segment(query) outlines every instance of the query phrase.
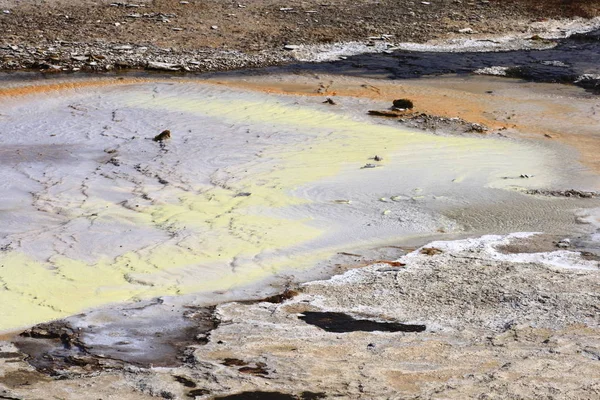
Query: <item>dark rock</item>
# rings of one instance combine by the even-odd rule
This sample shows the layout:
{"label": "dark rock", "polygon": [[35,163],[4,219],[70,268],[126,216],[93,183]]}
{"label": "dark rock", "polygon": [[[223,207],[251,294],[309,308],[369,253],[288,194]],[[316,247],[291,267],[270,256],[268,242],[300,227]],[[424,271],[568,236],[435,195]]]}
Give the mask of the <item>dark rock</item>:
{"label": "dark rock", "polygon": [[407,99],[397,99],[393,101],[393,106],[397,108],[406,109],[412,109],[414,106],[413,102],[411,100]]}
{"label": "dark rock", "polygon": [[171,134],[170,130],[164,130],[159,134],[154,137],[153,140],[157,142],[161,142],[163,141],[171,138]]}

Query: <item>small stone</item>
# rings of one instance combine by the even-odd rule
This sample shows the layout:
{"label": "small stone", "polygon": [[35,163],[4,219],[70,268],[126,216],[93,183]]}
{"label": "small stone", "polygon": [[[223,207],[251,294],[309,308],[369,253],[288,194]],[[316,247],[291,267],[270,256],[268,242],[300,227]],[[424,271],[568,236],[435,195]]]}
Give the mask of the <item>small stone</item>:
{"label": "small stone", "polygon": [[9,14],[12,12],[9,10],[3,10],[3,13],[5,14]]}
{"label": "small stone", "polygon": [[325,104],[335,105],[337,104],[333,99],[329,98],[328,98],[322,103]]}
{"label": "small stone", "polygon": [[157,142],[161,142],[163,141],[171,138],[171,134],[170,130],[165,130],[160,133],[153,138],[153,141]]}
{"label": "small stone", "polygon": [[216,25],[214,25],[212,26],[211,27],[212,30],[217,30],[218,28],[218,26]]}
{"label": "small stone", "polygon": [[460,29],[459,28],[458,33],[467,34],[472,34],[474,33],[473,29],[469,27],[470,28],[466,28]]}
{"label": "small stone", "polygon": [[183,28],[172,28],[173,31],[183,31]]}
{"label": "small stone", "polygon": [[284,48],[284,50],[296,50],[300,48],[300,46],[298,45],[285,45]]}
{"label": "small stone", "polygon": [[149,69],[159,70],[166,71],[177,71],[181,69],[181,66],[177,64],[166,63],[162,62],[159,62],[149,61],[146,68]]}
{"label": "small stone", "polygon": [[397,99],[393,101],[393,106],[397,108],[406,109],[411,109],[414,107],[414,103],[411,100],[407,99]]}
{"label": "small stone", "polygon": [[468,131],[471,132],[483,133],[488,131],[488,129],[486,126],[476,123],[471,123],[468,128]]}
{"label": "small stone", "polygon": [[180,1],[179,3],[183,5],[189,4],[189,2],[187,1]]}
{"label": "small stone", "polygon": [[369,163],[365,164],[362,168],[361,166],[361,169],[365,169],[376,168],[377,166],[377,165]]}
{"label": "small stone", "polygon": [[570,239],[566,238],[564,239],[563,239],[556,244],[557,247],[562,248],[568,248],[571,246],[571,242]]}

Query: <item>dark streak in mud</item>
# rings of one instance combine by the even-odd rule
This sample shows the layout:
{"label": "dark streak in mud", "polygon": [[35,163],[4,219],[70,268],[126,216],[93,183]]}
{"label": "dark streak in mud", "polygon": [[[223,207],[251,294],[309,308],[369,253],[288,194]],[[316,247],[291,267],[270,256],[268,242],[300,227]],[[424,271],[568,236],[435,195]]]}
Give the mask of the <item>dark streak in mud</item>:
{"label": "dark streak in mud", "polygon": [[553,197],[581,198],[589,199],[594,198],[600,197],[600,193],[596,192],[592,192],[576,190],[571,189],[567,190],[551,190],[535,189],[525,191],[526,194],[535,195],[539,195]]}
{"label": "dark streak in mud", "polygon": [[0,352],[0,359],[20,358],[24,357],[23,356],[23,354],[16,352]]}
{"label": "dark streak in mud", "polygon": [[327,398],[325,393],[310,392],[306,391],[298,395],[294,395],[277,392],[268,392],[256,391],[254,392],[246,392],[220,397],[215,397],[215,400],[317,400]]}
{"label": "dark streak in mud", "polygon": [[389,332],[422,332],[426,330],[426,325],[416,325],[391,322],[380,322],[369,320],[356,319],[347,314],[334,312],[305,312],[299,318],[309,324],[314,325],[328,332],[343,333],[359,331],[372,332],[376,331]]}
{"label": "dark streak in mud", "polygon": [[196,388],[197,386],[197,384],[192,380],[185,377],[176,375],[174,378],[176,381],[180,383],[184,386],[190,388]]}
{"label": "dark streak in mud", "polygon": [[267,297],[262,299],[254,300],[250,300],[240,301],[241,304],[255,304],[263,302],[278,304],[280,304],[287,300],[291,299],[299,294],[298,290],[291,289],[287,288],[282,293]]}
{"label": "dark streak in mud", "polygon": [[[75,329],[66,321],[58,321],[46,324],[40,324],[24,332],[14,342],[18,349],[27,356],[26,361],[40,372],[53,376],[63,376],[72,373],[88,373],[108,369],[119,369],[129,365],[144,367],[156,366],[171,367],[182,365],[186,360],[184,356],[186,348],[191,345],[207,343],[210,332],[218,326],[219,322],[214,315],[215,307],[188,307],[183,314],[170,315],[158,321],[150,319],[140,319],[125,317],[106,324],[100,327],[90,326]],[[152,305],[144,308],[131,308],[129,312],[143,312]]]}
{"label": "dark streak in mud", "polygon": [[44,373],[54,376],[60,374],[59,371],[66,370],[74,366],[85,367],[89,371],[101,369],[99,360],[90,355],[87,350],[85,345],[80,341],[78,332],[73,329],[65,322],[59,321],[45,324],[40,324],[28,330],[21,333],[19,338],[13,343],[18,347],[20,351],[27,355],[26,361],[38,371]]}
{"label": "dark streak in mud", "polygon": [[195,389],[189,392],[188,391],[187,397],[194,398],[197,396],[202,396],[210,394],[210,391],[205,389]]}

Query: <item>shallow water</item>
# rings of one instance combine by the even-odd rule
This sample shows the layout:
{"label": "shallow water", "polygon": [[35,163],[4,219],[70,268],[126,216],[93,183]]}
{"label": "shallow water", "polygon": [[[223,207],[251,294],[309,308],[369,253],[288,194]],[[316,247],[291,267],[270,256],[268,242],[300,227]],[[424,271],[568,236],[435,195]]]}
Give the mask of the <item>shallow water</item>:
{"label": "shallow water", "polygon": [[[573,226],[572,204],[533,198],[517,192],[513,188],[545,188],[564,185],[567,179],[579,180],[580,167],[564,170],[574,164],[571,151],[530,141],[436,135],[410,130],[364,115],[374,100],[353,97],[343,98],[343,107],[324,108],[320,98],[262,93],[191,80],[173,81],[149,81],[98,85],[0,97],[2,116],[0,170],[3,175],[0,217],[0,308],[0,329],[10,329],[79,312],[90,307],[157,296],[228,290],[280,273],[306,269],[337,251],[412,237],[497,230],[565,230]],[[165,128],[174,134],[170,141],[160,144],[151,139]],[[519,179],[522,173],[532,175],[531,179]],[[384,159],[380,162],[373,161],[375,154]]]}
{"label": "shallow water", "polygon": [[[332,62],[320,63],[304,63],[295,65],[269,69],[269,73],[278,72],[305,72],[310,71],[319,73],[342,74],[347,76],[395,79],[412,79],[426,76],[450,74],[468,74],[480,69],[492,67],[504,67],[511,68],[507,76],[538,82],[574,83],[596,94],[600,93],[600,30],[573,35],[568,38],[545,41],[549,48],[537,50],[527,49],[507,51],[475,51],[436,44],[414,46],[421,51],[405,49],[376,54],[364,54],[346,57]],[[249,71],[250,74],[260,74],[264,72],[259,71]],[[584,75],[590,75],[590,79],[579,79]],[[492,42],[494,40],[485,40],[479,43]]]}

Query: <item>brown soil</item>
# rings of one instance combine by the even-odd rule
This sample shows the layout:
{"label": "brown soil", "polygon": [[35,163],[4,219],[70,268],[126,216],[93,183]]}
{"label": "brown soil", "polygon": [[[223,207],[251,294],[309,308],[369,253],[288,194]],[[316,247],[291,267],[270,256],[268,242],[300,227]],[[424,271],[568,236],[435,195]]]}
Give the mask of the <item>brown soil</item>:
{"label": "brown soil", "polygon": [[[390,34],[400,41],[427,40],[469,26],[483,34],[512,29],[511,20],[524,17],[536,20],[554,17],[596,16],[600,9],[597,1],[571,1],[553,0],[544,2],[525,0],[493,1],[470,1],[438,0],[426,4],[405,0],[397,1],[385,0],[377,2],[362,0],[352,2],[336,0],[324,2],[320,0],[307,0],[300,4],[278,0],[228,1],[219,2],[202,0],[192,0],[185,4],[170,0],[145,0],[128,2],[59,0],[18,2],[13,0],[2,0],[0,5],[11,12],[0,17],[0,32],[4,32],[2,41],[6,43],[42,43],[56,40],[82,42],[140,43],[183,49],[195,49],[203,47],[219,47],[253,51],[280,47],[286,43],[324,43],[360,39],[379,34]],[[126,3],[140,6],[130,8]]]}
{"label": "brown soil", "polygon": [[[315,44],[357,40],[366,42],[370,36],[389,35],[392,42],[421,41],[446,37],[465,27],[482,34],[529,32],[531,22],[563,17],[591,17],[600,15],[600,1],[556,0],[541,2],[527,0],[477,1],[438,0],[430,2],[381,0],[333,1],[307,0],[298,4],[272,0],[214,2],[205,0],[176,1],[172,0],[141,0],[132,2],[55,0],[36,0],[24,2],[16,0],[0,0],[0,69],[92,70],[147,67],[145,61],[154,59],[159,62],[177,63],[178,59],[193,56],[195,64],[186,68],[193,70],[217,70],[274,64],[288,61],[282,47],[286,44]],[[117,48],[125,44],[147,47],[141,49]],[[239,55],[225,54],[233,50],[245,54],[241,59]],[[230,57],[227,61],[214,59]]]}

